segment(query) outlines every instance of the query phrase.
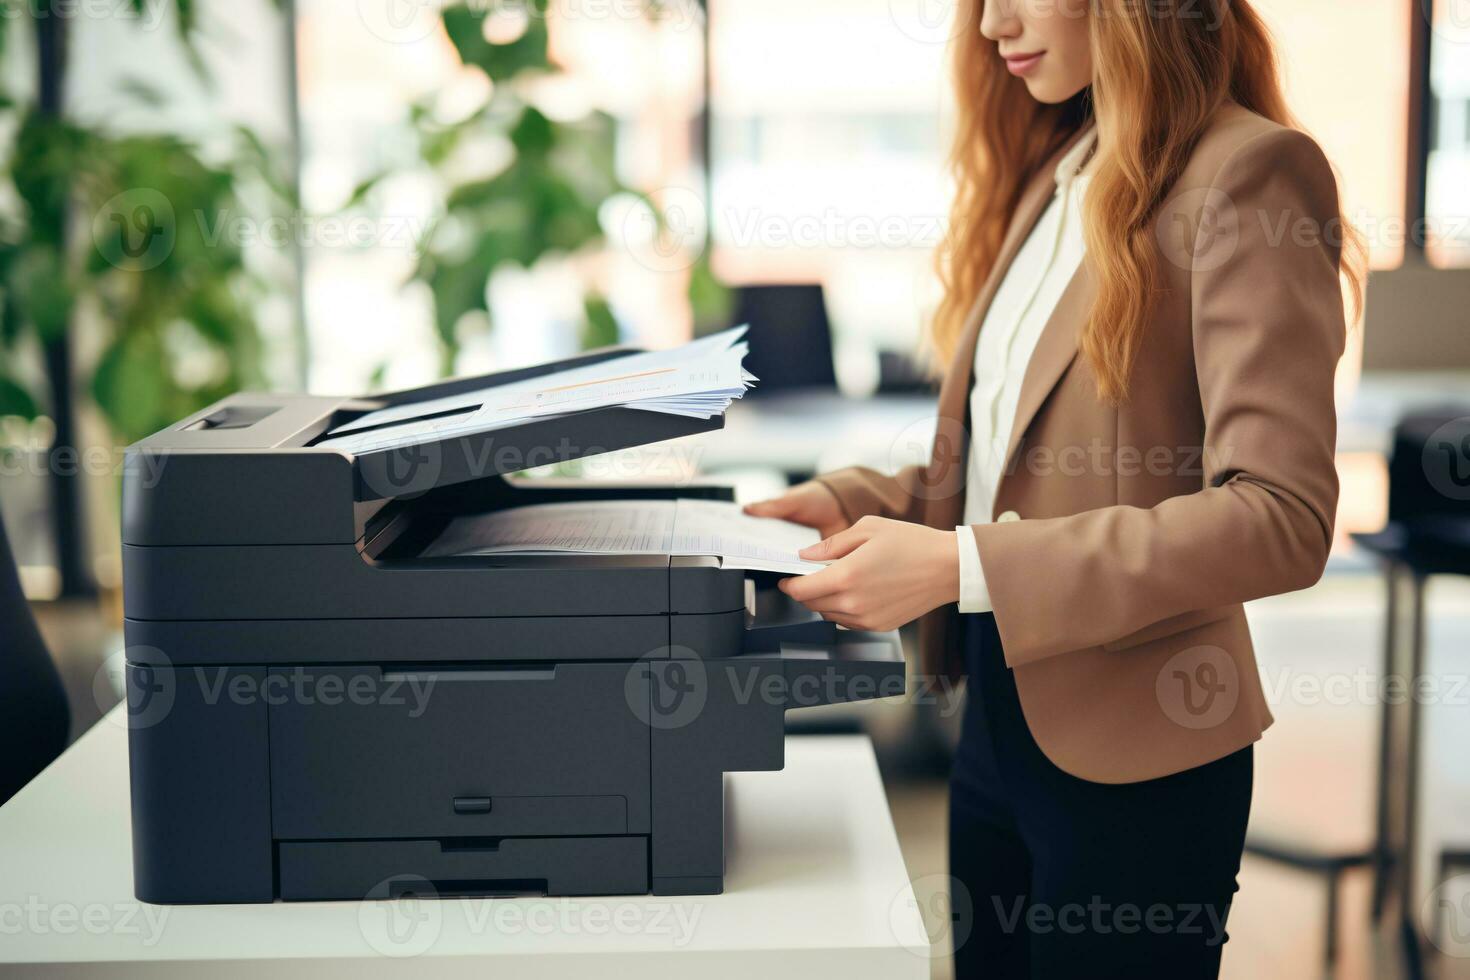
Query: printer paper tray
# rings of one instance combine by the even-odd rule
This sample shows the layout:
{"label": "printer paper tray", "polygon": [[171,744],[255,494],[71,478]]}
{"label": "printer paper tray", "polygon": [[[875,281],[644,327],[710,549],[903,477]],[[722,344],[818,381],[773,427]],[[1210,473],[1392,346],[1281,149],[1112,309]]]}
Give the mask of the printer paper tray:
{"label": "printer paper tray", "polygon": [[562,896],[575,895],[641,894],[648,891],[648,838],[641,836],[557,837],[448,840],[383,840],[279,843],[278,847],[280,896],[284,900],[352,900],[463,895],[538,894]]}
{"label": "printer paper tray", "polygon": [[386,671],[374,666],[272,668],[273,687],[284,694],[269,706],[273,836],[279,841],[641,834],[649,831],[649,729],[629,707],[628,676],[634,665],[583,663],[499,670],[492,663],[470,670],[439,668]]}
{"label": "printer paper tray", "polygon": [[873,632],[842,629],[772,589],[759,590],[755,598],[755,615],[749,617],[743,636],[744,654],[736,660],[780,658],[788,709],[895,696],[905,693],[906,665],[898,632]]}

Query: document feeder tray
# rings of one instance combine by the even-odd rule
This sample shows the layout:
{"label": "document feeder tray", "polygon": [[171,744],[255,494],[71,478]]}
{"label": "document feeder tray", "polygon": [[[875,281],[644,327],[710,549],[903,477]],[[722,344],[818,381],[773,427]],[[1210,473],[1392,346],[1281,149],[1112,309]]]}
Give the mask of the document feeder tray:
{"label": "document feeder tray", "polygon": [[622,408],[595,410],[359,456],[318,445],[331,429],[379,408],[438,398],[593,361],[607,353],[516,372],[461,380],[367,400],[239,393],[129,448],[125,465],[123,537],[127,689],[136,896],[157,903],[228,903],[383,897],[399,893],[710,894],[723,890],[725,772],[783,768],[785,709],[903,693],[904,667],[896,635],[841,631],[786,600],[768,576],[724,568],[714,557],[555,555],[419,557],[452,518],[528,503],[620,497],[721,496],[717,488],[629,488],[506,478],[526,468],[719,428],[723,423]]}

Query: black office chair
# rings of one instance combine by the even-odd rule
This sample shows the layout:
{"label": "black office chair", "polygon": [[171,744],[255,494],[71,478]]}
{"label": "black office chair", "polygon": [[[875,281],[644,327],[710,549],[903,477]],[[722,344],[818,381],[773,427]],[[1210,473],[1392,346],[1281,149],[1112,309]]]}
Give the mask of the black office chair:
{"label": "black office chair", "polygon": [[20,585],[17,568],[3,524],[0,519],[0,805],[6,801],[65,750],[69,733],[70,711],[62,682],[38,629]]}
{"label": "black office chair", "polygon": [[761,379],[750,395],[758,397],[780,391],[803,390],[836,390],[836,383],[830,326],[821,285],[798,284],[794,285],[752,285],[736,289],[734,324],[749,324],[750,351],[744,362],[747,369]]}

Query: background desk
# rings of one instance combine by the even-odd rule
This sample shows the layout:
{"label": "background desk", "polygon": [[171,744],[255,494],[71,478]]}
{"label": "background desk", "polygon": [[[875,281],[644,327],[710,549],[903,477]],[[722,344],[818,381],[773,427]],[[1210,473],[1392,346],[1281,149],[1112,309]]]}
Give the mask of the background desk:
{"label": "background desk", "polygon": [[863,399],[847,398],[835,393],[811,392],[772,395],[740,401],[727,412],[724,430],[687,437],[685,444],[699,447],[699,464],[707,471],[747,467],[771,468],[802,480],[815,473],[853,465],[864,465],[887,471],[927,461],[938,419],[935,395],[896,395]]}
{"label": "background desk", "polygon": [[[889,473],[909,464],[926,462],[937,425],[935,395],[887,395],[870,398],[847,398],[835,392],[792,392],[742,400],[731,407],[723,430],[680,439],[683,445],[698,447],[700,466],[706,471],[762,467],[778,470],[795,479],[846,466],[864,464]],[[1449,403],[1463,403],[1470,388],[1470,372],[1375,372],[1363,376],[1352,399],[1339,407],[1339,452],[1388,453],[1393,426],[1406,412]]]}
{"label": "background desk", "polygon": [[870,743],[861,736],[788,739],[785,771],[732,774],[727,785],[727,892],[722,896],[679,898],[628,896],[597,899],[518,898],[216,906],[152,906],[133,899],[125,731],[115,710],[0,810],[0,976],[211,977],[518,977],[738,978],[742,980],[830,976],[918,980],[929,977],[929,945],[902,859]]}

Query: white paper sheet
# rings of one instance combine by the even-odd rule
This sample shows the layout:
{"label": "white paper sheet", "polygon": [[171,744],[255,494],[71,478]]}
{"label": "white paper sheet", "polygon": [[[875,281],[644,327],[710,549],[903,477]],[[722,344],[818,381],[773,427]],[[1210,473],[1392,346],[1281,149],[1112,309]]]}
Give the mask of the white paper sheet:
{"label": "white paper sheet", "polygon": [[486,554],[541,553],[710,555],[720,558],[725,567],[800,575],[823,569],[823,564],[799,559],[797,551],[821,539],[816,530],[780,520],[751,517],[731,502],[700,500],[616,500],[533,505],[453,520],[422,557],[443,557]]}
{"label": "white paper sheet", "polygon": [[407,446],[473,432],[493,431],[538,418],[618,405],[706,419],[722,413],[757,380],[740,365],[749,345],[741,341],[747,327],[741,326],[672,349],[626,355],[590,365],[446,397],[376,410],[339,427],[318,445],[357,453]]}

